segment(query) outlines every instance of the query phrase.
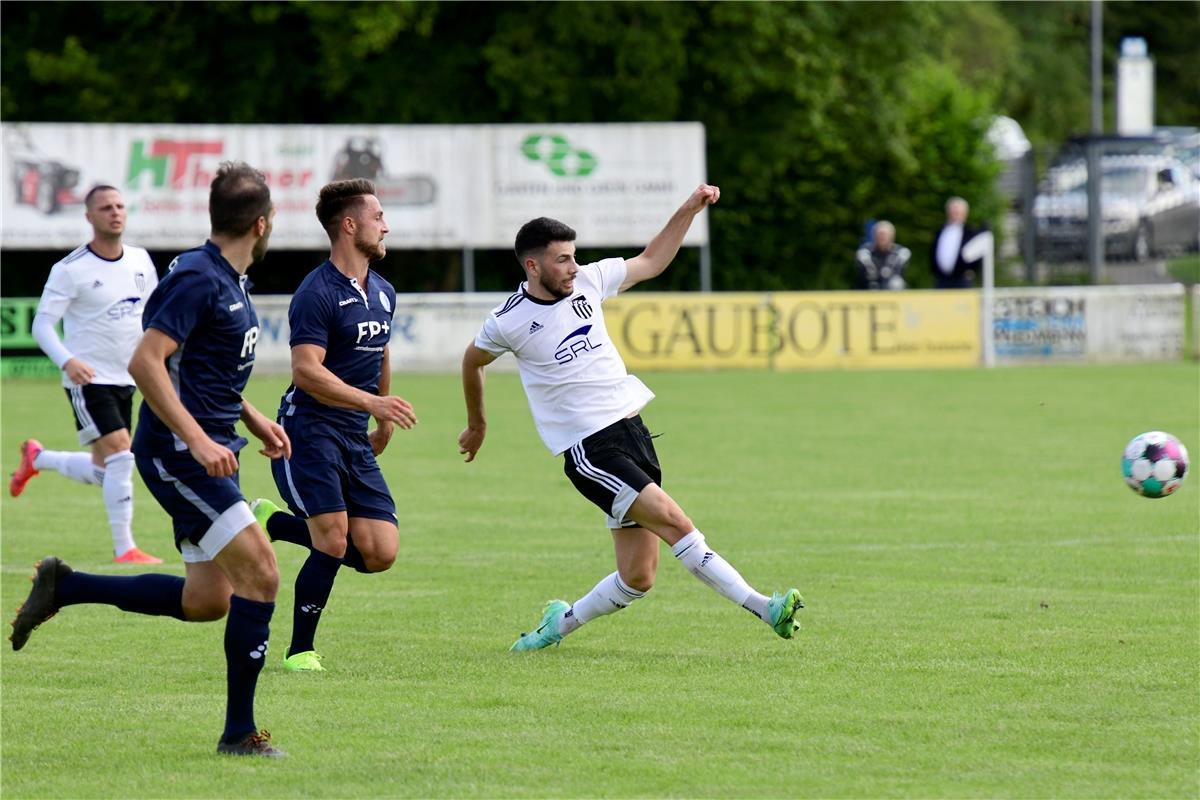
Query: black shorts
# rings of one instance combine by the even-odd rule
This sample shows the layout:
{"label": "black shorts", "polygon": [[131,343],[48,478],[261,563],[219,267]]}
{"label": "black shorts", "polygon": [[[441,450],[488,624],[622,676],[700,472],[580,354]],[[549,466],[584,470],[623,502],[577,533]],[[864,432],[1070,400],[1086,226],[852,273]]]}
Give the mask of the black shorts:
{"label": "black shorts", "polygon": [[643,489],[652,482],[661,485],[661,470],[650,433],[638,415],[614,423],[576,443],[564,453],[564,472],[582,495],[605,511],[609,528],[637,527],[637,523],[625,517],[629,508]]}
{"label": "black shorts", "polygon": [[65,389],[74,414],[76,427],[81,445],[88,445],[106,434],[123,429],[130,430],[132,425],[132,403],[135,387],[97,384],[88,384],[81,386],[73,386]]}

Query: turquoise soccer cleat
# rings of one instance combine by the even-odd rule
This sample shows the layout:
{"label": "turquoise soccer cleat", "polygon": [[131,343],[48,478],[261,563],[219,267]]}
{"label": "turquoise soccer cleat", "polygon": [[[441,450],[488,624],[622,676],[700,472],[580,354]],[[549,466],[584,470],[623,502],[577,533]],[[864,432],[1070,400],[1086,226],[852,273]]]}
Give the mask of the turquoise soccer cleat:
{"label": "turquoise soccer cleat", "polygon": [[544,609],[540,625],[535,631],[523,634],[513,645],[509,650],[517,652],[542,649],[560,643],[563,637],[558,632],[558,622],[571,607],[564,600],[553,600],[548,602]]}
{"label": "turquoise soccer cleat", "polygon": [[770,624],[777,634],[784,639],[791,639],[801,625],[795,620],[795,613],[804,607],[803,599],[796,588],[790,588],[784,593],[774,592],[768,603],[768,610],[770,617]]}

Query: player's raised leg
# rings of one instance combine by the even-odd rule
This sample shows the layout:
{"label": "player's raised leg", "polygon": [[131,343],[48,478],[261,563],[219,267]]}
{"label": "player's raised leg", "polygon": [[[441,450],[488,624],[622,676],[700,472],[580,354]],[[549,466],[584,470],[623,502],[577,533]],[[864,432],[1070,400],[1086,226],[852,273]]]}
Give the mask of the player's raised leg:
{"label": "player's raised leg", "polygon": [[768,598],[751,587],[734,567],[708,545],[703,535],[671,497],[656,484],[650,484],[643,489],[629,509],[628,516],[656,534],[671,546],[674,557],[700,581],[728,599],[749,611],[773,629],[782,638],[791,638],[799,627],[794,614],[804,605],[798,591],[793,588]]}
{"label": "player's raised leg", "polygon": [[49,555],[37,564],[30,593],[12,622],[13,632],[10,637],[14,651],[22,649],[35,629],[66,606],[81,604],[98,604],[111,605],[125,611],[154,616],[168,616],[183,620],[188,619],[183,608],[184,578],[165,574],[148,574],[133,576],[100,575],[74,571],[63,560]]}
{"label": "player's raised leg", "polygon": [[560,642],[563,638],[594,619],[620,611],[644,596],[652,588],[656,575],[658,560],[659,540],[656,535],[641,528],[619,528],[612,531],[618,569],[599,581],[589,592],[569,607],[564,601],[551,601],[544,610],[542,622],[534,631],[522,635],[511,649],[517,651],[540,649]]}
{"label": "player's raised leg", "polygon": [[20,459],[10,481],[10,496],[17,497],[23,493],[29,481],[44,470],[57,472],[70,479],[86,485],[102,485],[103,467],[97,468],[89,451],[60,451],[48,450],[36,439],[30,438],[20,444]]}

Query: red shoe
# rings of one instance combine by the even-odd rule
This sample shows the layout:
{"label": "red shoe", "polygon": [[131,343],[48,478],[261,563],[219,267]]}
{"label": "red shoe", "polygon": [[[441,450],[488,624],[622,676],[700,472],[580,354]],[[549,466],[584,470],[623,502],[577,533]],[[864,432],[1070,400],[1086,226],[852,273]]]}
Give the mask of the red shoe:
{"label": "red shoe", "polygon": [[121,564],[145,564],[150,565],[163,563],[162,559],[153,556],[143,551],[136,547],[132,547],[123,554],[119,556],[114,557],[113,562]]}
{"label": "red shoe", "polygon": [[27,439],[20,445],[21,458],[19,466],[12,476],[10,483],[10,495],[16,497],[20,495],[31,478],[40,474],[33,464],[37,456],[44,448],[42,444],[35,439]]}

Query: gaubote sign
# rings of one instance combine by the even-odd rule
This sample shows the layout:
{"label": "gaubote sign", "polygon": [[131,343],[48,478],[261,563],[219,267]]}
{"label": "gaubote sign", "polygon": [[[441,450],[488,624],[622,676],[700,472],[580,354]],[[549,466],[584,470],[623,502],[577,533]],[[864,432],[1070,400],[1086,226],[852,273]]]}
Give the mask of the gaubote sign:
{"label": "gaubote sign", "polygon": [[[82,200],[89,187],[102,182],[122,189],[129,209],[128,239],[146,247],[175,249],[193,246],[208,234],[207,189],[220,161],[239,158],[266,174],[277,210],[272,247],[320,250],[328,245],[313,213],[318,189],[329,180],[364,177],[374,181],[391,229],[387,242],[394,248],[508,248],[520,224],[537,216],[554,216],[579,230],[581,246],[638,246],[647,243],[706,174],[703,126],[698,123],[585,125],[407,126],[238,126],[3,123],[5,179],[1,190],[3,217],[0,240],[4,248],[71,248],[91,234],[82,214]],[[701,245],[709,239],[704,213],[692,225],[684,244]]]}
{"label": "gaubote sign", "polygon": [[607,326],[631,370],[723,367],[793,369],[817,367],[951,367],[976,365],[980,356],[979,301],[977,292],[912,292],[888,293],[664,294],[626,294],[605,303]]}

